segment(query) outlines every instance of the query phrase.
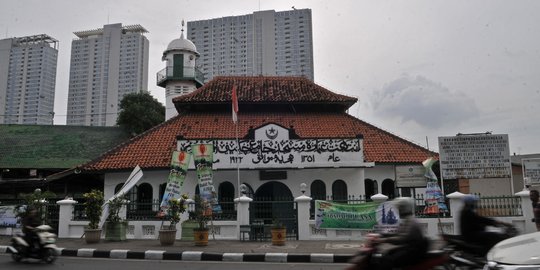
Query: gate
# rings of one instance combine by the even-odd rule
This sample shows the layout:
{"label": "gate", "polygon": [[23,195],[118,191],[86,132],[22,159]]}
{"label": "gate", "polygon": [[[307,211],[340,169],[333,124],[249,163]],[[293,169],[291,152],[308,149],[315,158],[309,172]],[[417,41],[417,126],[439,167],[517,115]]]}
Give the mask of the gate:
{"label": "gate", "polygon": [[263,238],[267,240],[271,238],[270,228],[276,223],[282,223],[286,228],[286,238],[292,240],[298,240],[298,228],[297,219],[298,215],[297,211],[297,203],[289,198],[277,198],[255,198],[250,204],[250,223],[253,226],[261,226],[262,230]]}

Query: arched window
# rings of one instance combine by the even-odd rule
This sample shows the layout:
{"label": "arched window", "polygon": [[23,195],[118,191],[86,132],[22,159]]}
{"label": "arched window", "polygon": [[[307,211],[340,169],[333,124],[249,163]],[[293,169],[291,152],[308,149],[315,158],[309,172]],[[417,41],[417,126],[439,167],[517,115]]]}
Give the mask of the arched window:
{"label": "arched window", "polygon": [[119,183],[121,184],[116,185],[114,190],[114,194],[117,194],[119,192],[123,185],[123,183]]}
{"label": "arched window", "polygon": [[346,203],[348,198],[347,186],[345,182],[342,180],[336,180],[332,185],[332,196],[334,201],[342,202]]}
{"label": "arched window", "polygon": [[153,189],[151,185],[147,183],[143,183],[138,186],[137,193],[137,198],[138,210],[147,211],[151,210],[152,208],[153,194]]}
{"label": "arched window", "polygon": [[167,183],[163,183],[159,185],[159,198],[157,198],[161,201],[163,198],[165,191]]}
{"label": "arched window", "polygon": [[389,199],[393,199],[395,196],[395,192],[394,181],[391,179],[385,179],[382,183],[382,194],[386,195]]}
{"label": "arched window", "polygon": [[316,180],[314,181],[313,181],[310,187],[311,196],[313,200],[326,200],[326,187],[324,182],[320,180]]}
{"label": "arched window", "polygon": [[375,184],[373,180],[369,179],[365,179],[364,182],[365,193],[366,201],[371,201],[371,196],[375,195]]}
{"label": "arched window", "polygon": [[312,200],[311,199],[310,215],[310,219],[314,219],[315,207],[315,200],[326,200],[326,187],[324,182],[320,180],[316,180],[311,183],[310,187],[310,191]]}
{"label": "arched window", "polygon": [[234,201],[235,193],[234,186],[231,182],[225,181],[220,184],[218,188],[218,197],[219,203],[223,212],[224,217],[231,216],[235,215],[234,214]]}

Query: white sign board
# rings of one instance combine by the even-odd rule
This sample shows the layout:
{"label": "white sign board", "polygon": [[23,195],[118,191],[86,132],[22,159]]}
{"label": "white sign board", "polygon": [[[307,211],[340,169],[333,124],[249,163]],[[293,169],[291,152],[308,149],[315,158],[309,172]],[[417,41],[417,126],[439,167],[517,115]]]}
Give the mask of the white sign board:
{"label": "white sign board", "polygon": [[507,178],[511,177],[511,167],[508,136],[507,134],[483,134],[479,135],[462,135],[447,137],[439,137],[439,146],[441,175],[445,179],[455,179],[462,178],[466,179],[489,178]]}
{"label": "white sign board", "polygon": [[362,139],[314,139],[300,140],[239,140],[240,152],[238,152],[238,145],[236,140],[178,140],[178,150],[185,151],[190,151],[191,144],[196,144],[209,143],[214,145],[214,169],[236,169],[237,167],[246,169],[263,168],[298,168],[321,167],[368,167],[373,165],[370,163],[364,163],[362,147]]}
{"label": "white sign board", "polygon": [[408,166],[396,166],[395,171],[396,169],[396,187],[426,187],[427,183],[427,179],[424,175],[426,170],[423,166],[419,165],[412,165]]}
{"label": "white sign board", "polygon": [[526,184],[536,184],[534,185],[540,184],[540,158],[536,158],[538,159],[523,159],[522,162],[523,169],[524,179],[528,179]]}

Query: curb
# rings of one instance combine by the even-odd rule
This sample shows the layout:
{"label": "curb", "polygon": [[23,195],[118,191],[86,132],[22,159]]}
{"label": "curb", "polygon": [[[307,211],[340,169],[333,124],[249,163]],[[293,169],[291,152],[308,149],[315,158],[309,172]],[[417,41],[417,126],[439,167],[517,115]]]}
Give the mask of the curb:
{"label": "curb", "polygon": [[[221,253],[194,251],[170,252],[159,250],[136,251],[124,250],[102,250],[85,248],[77,249],[72,249],[58,248],[57,251],[60,256],[73,257],[98,258],[129,259],[160,260],[202,261],[216,261],[239,262],[269,262],[288,263],[292,262],[301,263],[347,263],[353,255],[324,253],[311,253],[307,254],[293,253]],[[7,246],[0,246],[0,253],[11,253]]]}

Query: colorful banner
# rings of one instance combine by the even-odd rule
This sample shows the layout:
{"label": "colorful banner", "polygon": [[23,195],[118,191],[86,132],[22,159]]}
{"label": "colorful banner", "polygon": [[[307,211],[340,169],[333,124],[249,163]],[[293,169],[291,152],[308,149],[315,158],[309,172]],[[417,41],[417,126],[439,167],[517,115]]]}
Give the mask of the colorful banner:
{"label": "colorful banner", "polygon": [[211,205],[214,212],[220,212],[221,209],[217,201],[217,196],[215,193],[215,189],[213,185],[213,172],[212,168],[213,162],[213,144],[195,144],[191,146],[193,154],[199,187],[200,194],[201,198],[206,205]]}
{"label": "colorful banner", "polygon": [[425,173],[424,176],[428,179],[427,181],[425,201],[425,207],[423,211],[424,214],[436,214],[448,212],[448,209],[445,203],[443,194],[441,189],[438,184],[438,180],[435,174],[432,169],[433,164],[438,160],[432,157],[427,159],[422,163],[425,169]]}
{"label": "colorful banner", "polygon": [[164,211],[168,208],[168,203],[171,198],[180,199],[184,181],[187,173],[187,171],[191,157],[190,153],[182,151],[181,152],[173,151],[171,161],[171,170],[169,175],[167,184],[163,196],[160,207],[161,210]]}
{"label": "colorful banner", "polygon": [[381,232],[388,232],[396,230],[399,222],[399,212],[391,202],[377,203],[379,202],[372,202],[357,204],[346,204],[336,203],[328,201],[316,200],[315,203],[316,210],[315,219],[315,225],[317,229],[350,229],[373,230]]}

